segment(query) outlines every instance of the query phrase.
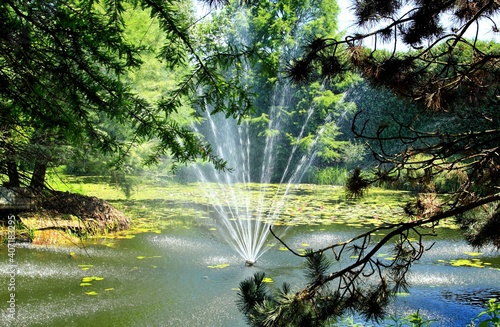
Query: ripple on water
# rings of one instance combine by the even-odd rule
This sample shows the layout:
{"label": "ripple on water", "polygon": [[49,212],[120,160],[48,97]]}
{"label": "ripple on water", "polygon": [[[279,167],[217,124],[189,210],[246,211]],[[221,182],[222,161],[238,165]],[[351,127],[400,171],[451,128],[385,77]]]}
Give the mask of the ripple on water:
{"label": "ripple on water", "polygon": [[413,272],[409,276],[408,280],[411,286],[420,286],[418,285],[434,287],[456,285],[467,285],[467,279],[462,276],[458,274],[452,274],[448,271],[437,272],[435,271],[417,271]]}
{"label": "ripple on water", "polygon": [[[63,269],[59,263],[42,263],[24,262],[17,264],[16,276],[23,277],[40,278],[57,277],[57,278],[73,276],[82,270],[77,266],[68,264]],[[10,268],[7,266],[0,266],[0,274],[8,274]]]}
{"label": "ripple on water", "polygon": [[184,237],[164,235],[155,235],[154,237],[148,238],[150,242],[162,247],[167,247],[170,249],[199,249],[206,246],[209,241],[205,238],[199,240],[191,237]]}

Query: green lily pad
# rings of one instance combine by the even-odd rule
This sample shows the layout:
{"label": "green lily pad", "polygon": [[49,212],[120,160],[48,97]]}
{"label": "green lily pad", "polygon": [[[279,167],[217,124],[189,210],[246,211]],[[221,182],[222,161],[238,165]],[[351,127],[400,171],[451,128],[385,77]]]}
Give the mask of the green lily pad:
{"label": "green lily pad", "polygon": [[478,259],[457,259],[455,260],[450,260],[450,264],[453,266],[458,266],[456,267],[464,266],[469,267],[484,268],[484,263]]}
{"label": "green lily pad", "polygon": [[79,268],[85,271],[85,270],[89,270],[89,269],[94,266],[90,264],[81,264],[77,266],[79,267]]}
{"label": "green lily pad", "polygon": [[466,254],[470,256],[479,256],[483,254],[479,252],[464,252],[464,254]]}
{"label": "green lily pad", "polygon": [[227,267],[231,265],[227,264],[219,264],[217,265],[211,265],[207,266],[208,268],[213,269],[222,269]]}
{"label": "green lily pad", "polygon": [[105,278],[94,276],[91,276],[87,277],[83,277],[81,282],[84,283],[89,283],[93,281],[100,281],[104,279]]}

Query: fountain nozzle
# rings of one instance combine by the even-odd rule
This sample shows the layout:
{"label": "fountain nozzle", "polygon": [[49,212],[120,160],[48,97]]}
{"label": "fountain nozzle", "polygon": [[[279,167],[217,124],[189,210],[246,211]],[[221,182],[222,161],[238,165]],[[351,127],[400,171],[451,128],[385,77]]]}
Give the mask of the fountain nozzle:
{"label": "fountain nozzle", "polygon": [[254,265],[256,261],[251,259],[249,259],[245,261],[245,265],[249,267]]}

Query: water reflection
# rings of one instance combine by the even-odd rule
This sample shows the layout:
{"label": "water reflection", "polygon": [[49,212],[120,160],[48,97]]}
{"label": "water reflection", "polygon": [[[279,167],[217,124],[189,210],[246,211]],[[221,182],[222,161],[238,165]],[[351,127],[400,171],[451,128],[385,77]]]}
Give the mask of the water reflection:
{"label": "water reflection", "polygon": [[[104,245],[95,245],[80,249],[69,247],[45,247],[23,246],[16,250],[17,272],[17,319],[8,323],[12,326],[174,326],[232,327],[245,326],[244,319],[235,306],[239,282],[259,271],[272,278],[278,288],[285,280],[298,289],[303,287],[303,260],[276,246],[268,250],[255,266],[246,267],[239,256],[224,242],[216,237],[212,231],[201,225],[190,228],[178,227],[163,230],[161,234],[150,233],[140,234],[134,238],[121,240],[112,248]],[[410,294],[398,297],[391,310],[399,315],[419,310],[423,314],[440,322],[432,326],[464,326],[482,310],[484,300],[498,293],[498,281],[500,276],[498,256],[486,251],[486,257],[494,266],[484,268],[454,267],[438,261],[465,256],[472,249],[457,239],[453,232],[444,239],[432,239],[437,243],[413,268],[410,278]],[[345,239],[355,232],[336,231],[337,225],[313,228],[304,225],[291,229],[285,241],[295,248],[320,247]],[[1,276],[7,276],[7,251],[2,247],[0,269]],[[97,276],[103,279],[93,282],[91,286],[79,286],[85,276]],[[4,283],[1,290],[2,298],[6,298],[6,288]],[[85,293],[92,290],[98,294],[92,296]],[[4,305],[1,309],[4,318],[6,313]]]}

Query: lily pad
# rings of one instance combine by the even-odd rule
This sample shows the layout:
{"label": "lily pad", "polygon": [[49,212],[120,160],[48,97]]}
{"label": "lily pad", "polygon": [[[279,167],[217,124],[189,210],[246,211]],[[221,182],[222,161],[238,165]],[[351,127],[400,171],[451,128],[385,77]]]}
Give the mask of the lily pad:
{"label": "lily pad", "polygon": [[81,283],[89,283],[93,281],[100,281],[104,279],[103,277],[94,276],[90,276],[88,277],[83,277]]}
{"label": "lily pad", "polygon": [[450,260],[450,264],[453,266],[458,266],[456,267],[464,266],[469,267],[484,268],[484,264],[485,265],[481,260],[477,259],[457,259],[455,260]]}
{"label": "lily pad", "polygon": [[466,254],[470,256],[479,256],[483,254],[479,252],[464,252],[464,254]]}
{"label": "lily pad", "polygon": [[81,264],[77,266],[79,267],[79,268],[83,270],[88,270],[92,267],[94,266],[90,264]]}
{"label": "lily pad", "polygon": [[211,265],[207,266],[208,268],[213,269],[222,269],[227,267],[231,265],[227,264],[219,264],[217,265]]}

